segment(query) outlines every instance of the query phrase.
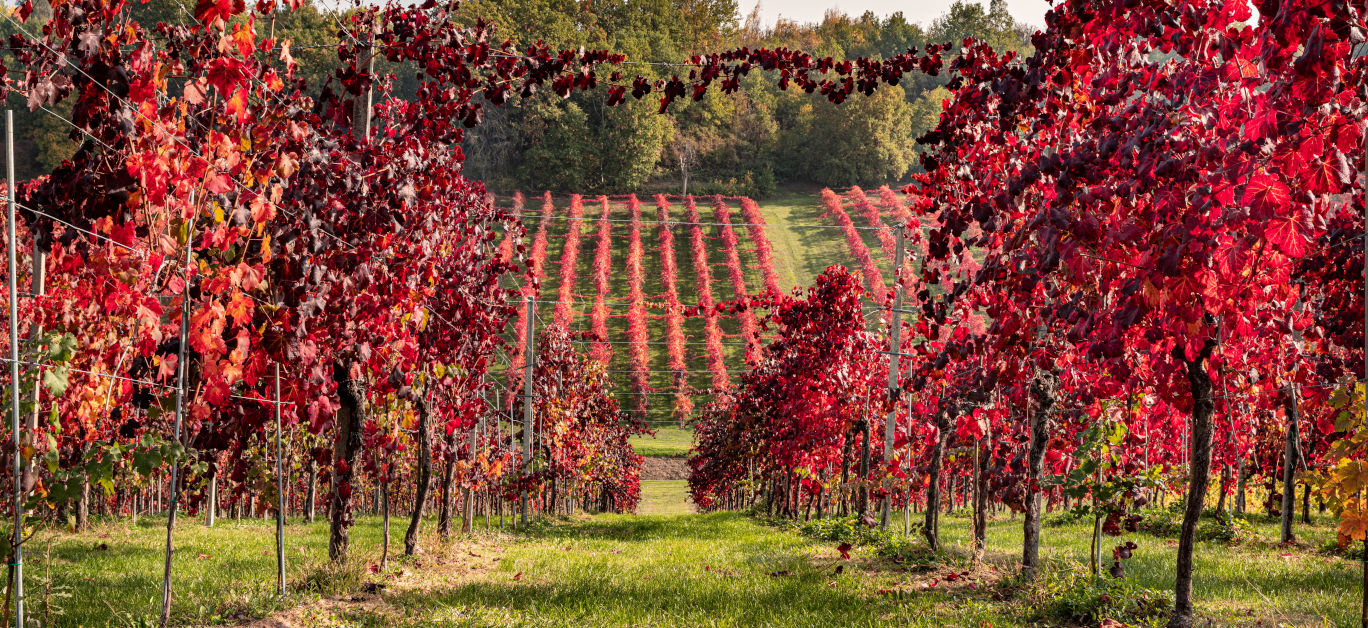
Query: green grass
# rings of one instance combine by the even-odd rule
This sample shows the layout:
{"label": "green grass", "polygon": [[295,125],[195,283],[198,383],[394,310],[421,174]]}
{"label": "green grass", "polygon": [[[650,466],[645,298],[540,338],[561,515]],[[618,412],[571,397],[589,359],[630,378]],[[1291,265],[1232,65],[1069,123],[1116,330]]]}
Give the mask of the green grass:
{"label": "green grass", "polygon": [[677,515],[693,513],[693,508],[689,502],[687,481],[680,480],[641,481],[642,494],[638,510],[638,515]]}
{"label": "green grass", "polygon": [[[899,565],[875,557],[873,548],[858,548],[851,561],[839,561],[832,542],[811,540],[738,514],[686,514],[684,482],[643,482],[643,516],[584,516],[473,542],[471,556],[495,546],[500,555],[489,571],[469,570],[456,577],[429,578],[424,588],[394,586],[385,593],[383,608],[339,610],[340,626],[512,625],[565,626],[607,625],[920,626],[1030,626],[1030,609],[1018,602],[995,600],[988,590],[994,579],[1012,573],[1019,554],[1020,520],[1001,515],[989,524],[989,568],[975,573],[977,588],[926,585],[960,566],[969,538],[969,519],[959,513],[943,518],[942,532],[951,564],[927,573],[906,572]],[[1195,595],[1202,620],[1216,626],[1345,626],[1357,623],[1360,588],[1358,563],[1320,555],[1305,547],[1286,549],[1276,545],[1276,522],[1258,522],[1258,541],[1233,547],[1202,542],[1197,546]],[[138,625],[156,616],[164,520],[144,518],[139,525],[107,524],[88,534],[53,536],[51,571],[59,584],[71,587],[74,597],[62,602],[68,613],[53,625]],[[175,625],[229,624],[281,607],[273,594],[273,531],[269,521],[224,522],[211,531],[191,520],[177,529]],[[1129,581],[1165,592],[1171,590],[1175,545],[1172,540],[1137,534],[1124,536],[1141,546],[1125,565]],[[326,524],[291,525],[286,531],[291,581],[326,554]],[[1086,560],[1090,526],[1079,523],[1045,528],[1042,556],[1053,564]],[[38,612],[47,533],[41,531],[29,547],[27,587],[31,612]],[[363,565],[378,556],[379,519],[363,516],[353,532],[353,546]],[[1331,521],[1319,518],[1316,526],[1297,526],[1298,537],[1313,546],[1334,535]],[[402,563],[395,568],[422,574],[419,563]],[[392,543],[398,545],[402,526],[395,520]],[[296,593],[289,603],[309,602],[310,597]],[[451,555],[466,555],[459,544]]]}
{"label": "green grass", "polygon": [[[902,605],[874,594],[874,588],[888,576],[853,572],[834,576],[834,552],[829,547],[762,525],[742,515],[723,513],[703,515],[607,516],[540,529],[509,549],[496,572],[463,587],[395,596],[390,602],[404,611],[399,626],[439,625],[466,622],[477,625],[600,626],[812,626],[935,625],[926,612],[935,596],[927,596],[918,606]],[[1003,617],[990,610],[963,614],[986,620],[999,620]]]}
{"label": "green grass", "polygon": [[666,426],[655,428],[653,435],[647,435],[632,437],[629,441],[638,455],[645,456],[686,456],[694,444],[692,430]]}
{"label": "green grass", "polygon": [[[765,231],[772,247],[775,270],[782,288],[796,287],[803,289],[813,284],[817,276],[827,267],[838,264],[852,267],[854,262],[848,251],[843,234],[839,229],[774,226],[768,226]],[[768,224],[775,225],[835,225],[833,220],[821,217],[824,211],[818,190],[782,190],[773,197],[757,203]],[[743,248],[749,251],[748,241],[743,239]],[[883,255],[880,250],[875,256],[878,260]],[[737,237],[744,238],[744,232]]]}
{"label": "green grass", "polygon": [[[51,569],[57,584],[71,587],[72,598],[59,601],[68,611],[56,625],[123,626],[155,622],[160,604],[166,517],[141,517],[135,526],[126,520],[99,524],[90,532],[78,535],[41,532],[30,542],[26,565],[26,590],[30,613],[37,615],[42,588],[37,579],[45,571],[44,547],[52,540]],[[259,612],[276,608],[274,522],[258,520],[222,520],[212,529],[205,528],[201,520],[181,518],[175,538],[173,621],[178,625],[227,622],[235,611]],[[292,524],[286,527],[286,556],[289,581],[300,577],[308,564],[327,559],[327,525],[320,521],[312,525]],[[353,544],[360,549],[362,559],[368,559],[372,548],[377,550],[380,536],[379,520],[363,518],[352,534]],[[402,551],[402,526],[392,519],[392,551],[396,542]]]}

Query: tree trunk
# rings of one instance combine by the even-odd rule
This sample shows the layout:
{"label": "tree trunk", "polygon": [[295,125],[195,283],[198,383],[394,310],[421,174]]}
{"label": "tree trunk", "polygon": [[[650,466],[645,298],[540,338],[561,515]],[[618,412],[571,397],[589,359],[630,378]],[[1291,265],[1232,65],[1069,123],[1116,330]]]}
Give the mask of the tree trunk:
{"label": "tree trunk", "polygon": [[380,488],[381,493],[379,501],[382,519],[382,528],[383,532],[382,541],[382,555],[379,568],[382,573],[387,569],[387,564],[389,552],[390,530],[389,496],[388,485],[388,481],[382,481]]}
{"label": "tree trunk", "polygon": [[1244,514],[1246,510],[1247,474],[1245,468],[1245,461],[1242,455],[1238,462],[1236,472],[1237,476],[1236,485],[1236,494],[1234,507],[1237,513]]}
{"label": "tree trunk", "polygon": [[1280,543],[1289,543],[1295,541],[1293,530],[1293,522],[1295,515],[1295,474],[1298,457],[1298,434],[1299,412],[1296,387],[1291,384],[1284,389],[1287,419],[1282,477],[1283,489],[1281,504],[1281,526]]}
{"label": "tree trunk", "polygon": [[1031,383],[1030,394],[1035,407],[1028,407],[1030,432],[1027,485],[1025,491],[1025,512],[1023,526],[1023,545],[1022,566],[1024,572],[1034,574],[1039,566],[1039,547],[1041,531],[1042,505],[1040,483],[1047,440],[1049,413],[1054,403],[1058,379],[1055,373],[1049,371],[1048,376],[1035,378]]}
{"label": "tree trunk", "polygon": [[1184,361],[1193,402],[1192,419],[1190,479],[1176,562],[1175,604],[1169,628],[1191,628],[1193,624],[1192,582],[1195,536],[1209,482],[1212,438],[1211,422],[1214,406],[1211,391],[1211,379],[1205,363],[1215,346],[1214,340],[1208,340],[1195,361]]}
{"label": "tree trunk", "polygon": [[361,427],[364,423],[365,408],[363,383],[350,377],[347,369],[340,364],[334,366],[334,377],[337,387],[340,405],[335,417],[336,425],[333,472],[331,485],[329,555],[331,561],[346,562],[349,543],[348,529],[354,522],[352,509],[353,499],[353,487],[352,482],[357,455],[362,443]]}
{"label": "tree trunk", "polygon": [[421,399],[417,402],[418,412],[418,475],[416,480],[414,502],[409,525],[405,535],[405,555],[410,556],[414,555],[418,548],[418,535],[428,496],[432,472],[432,452],[430,420],[431,409],[430,402],[426,399]]}
{"label": "tree trunk", "polygon": [[848,491],[850,459],[853,442],[853,429],[846,433],[843,443],[843,448],[841,468],[841,487],[839,516],[846,516],[849,512],[847,504],[846,495]]}
{"label": "tree trunk", "polygon": [[859,474],[859,482],[860,490],[858,508],[858,513],[862,521],[867,513],[870,493],[869,484],[870,452],[870,426],[867,418],[858,425],[861,432],[861,454]]}
{"label": "tree trunk", "polygon": [[208,472],[208,489],[205,506],[205,515],[206,527],[212,528],[215,525],[217,512],[217,489],[218,481],[217,464],[211,460]]}
{"label": "tree trunk", "polygon": [[1307,525],[1311,525],[1310,510],[1310,496],[1311,488],[1309,483],[1303,485],[1302,514],[1302,522]]}
{"label": "tree trunk", "polygon": [[[461,533],[466,534],[472,533],[473,517],[474,519],[472,493],[469,481],[462,488],[462,524]],[[473,464],[475,455],[476,443],[475,435],[477,434],[473,425],[467,435],[467,460]],[[553,513],[557,501],[555,481],[553,477],[552,491],[553,489],[552,502]]]}
{"label": "tree trunk", "polygon": [[972,559],[975,564],[982,564],[986,549],[987,485],[987,474],[983,471],[988,462],[986,449],[988,440],[985,438],[981,443],[975,443],[974,453],[973,528]]}
{"label": "tree trunk", "polygon": [[1228,464],[1223,464],[1221,468],[1221,474],[1218,495],[1218,503],[1216,508],[1218,512],[1224,512],[1226,508],[1227,496],[1231,480],[1230,467]]}
{"label": "tree trunk", "polygon": [[311,457],[310,458],[307,484],[306,499],[304,506],[304,513],[306,524],[312,524],[315,518],[316,510],[317,465],[317,461]]}
{"label": "tree trunk", "polygon": [[446,437],[446,458],[440,490],[440,505],[438,517],[438,535],[445,540],[450,534],[450,523],[452,511],[452,505],[451,501],[455,467],[456,438],[455,431],[451,430]]}
{"label": "tree trunk", "polygon": [[936,423],[938,431],[937,438],[932,450],[928,473],[928,482],[923,533],[927,540],[929,546],[933,551],[939,550],[938,529],[938,518],[940,507],[940,479],[946,446],[950,435],[949,414],[943,411],[937,415]]}
{"label": "tree trunk", "polygon": [[89,518],[91,486],[88,477],[83,474],[81,482],[81,490],[77,505],[75,516],[76,518],[76,531],[81,532],[85,531],[89,524]]}
{"label": "tree trunk", "polygon": [[954,514],[958,499],[958,477],[954,476],[947,477],[944,483],[945,487],[945,491],[948,497],[946,508],[946,514]]}

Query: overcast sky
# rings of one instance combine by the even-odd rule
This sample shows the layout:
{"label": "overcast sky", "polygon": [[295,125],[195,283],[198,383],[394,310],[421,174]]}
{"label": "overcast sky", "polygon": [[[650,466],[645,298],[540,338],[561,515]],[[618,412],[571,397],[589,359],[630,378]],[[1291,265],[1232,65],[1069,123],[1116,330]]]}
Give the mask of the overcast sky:
{"label": "overcast sky", "polygon": [[[860,15],[870,10],[882,17],[897,11],[902,11],[909,21],[926,25],[947,11],[953,0],[761,0],[761,10],[766,25],[771,25],[780,17],[800,22],[820,22],[828,8],[835,8],[854,17]],[[1050,7],[1045,0],[1007,0],[1009,9],[1016,20],[1038,27],[1044,26],[1044,15]],[[743,17],[751,11],[755,4],[754,0],[738,0],[738,8]],[[986,5],[989,0],[968,0]]]}

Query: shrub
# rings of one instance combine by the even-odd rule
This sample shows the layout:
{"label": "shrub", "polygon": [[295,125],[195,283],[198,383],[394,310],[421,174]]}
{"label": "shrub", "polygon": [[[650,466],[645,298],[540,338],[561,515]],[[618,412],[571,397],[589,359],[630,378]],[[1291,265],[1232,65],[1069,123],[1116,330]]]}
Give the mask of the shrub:
{"label": "shrub", "polygon": [[1166,508],[1164,509],[1147,509],[1141,513],[1143,518],[1139,525],[1140,531],[1159,537],[1176,537],[1181,533],[1182,512],[1174,513],[1172,509]]}
{"label": "shrub", "polygon": [[1241,518],[1227,515],[1222,513],[1211,519],[1200,522],[1195,535],[1197,541],[1211,541],[1232,544],[1236,544],[1248,541],[1254,538],[1256,534],[1253,525]]}
{"label": "shrub", "polygon": [[354,558],[345,562],[327,560],[311,563],[303,568],[300,576],[289,585],[291,590],[300,593],[311,593],[324,596],[340,595],[361,589],[365,577],[366,561]]}
{"label": "shrub", "polygon": [[869,545],[879,543],[888,540],[890,535],[887,530],[877,527],[867,527],[860,522],[858,517],[853,516],[825,518],[802,523],[798,529],[800,534],[815,539],[846,543],[854,545]]}
{"label": "shrub", "polygon": [[1144,587],[1120,578],[1092,576],[1084,565],[1075,563],[1067,566],[1044,569],[1034,580],[1011,579],[998,584],[999,591],[1014,591],[1026,605],[1029,614],[1036,620],[1095,626],[1109,619],[1133,626],[1161,626],[1167,617],[1170,604],[1169,594]]}
{"label": "shrub", "polygon": [[899,535],[895,535],[885,542],[881,543],[877,550],[877,554],[881,557],[889,559],[906,567],[913,571],[928,571],[944,563],[946,557],[942,554],[932,551],[919,539],[910,538]]}
{"label": "shrub", "polygon": [[1071,509],[1049,513],[1042,518],[1042,527],[1059,527],[1069,525],[1080,522],[1083,518],[1083,512]]}
{"label": "shrub", "polygon": [[[1256,535],[1254,526],[1244,517],[1214,510],[1204,511],[1203,517],[1200,521],[1195,536],[1197,541],[1209,541],[1227,543],[1242,543],[1252,540]],[[1139,528],[1143,532],[1159,537],[1176,537],[1180,535],[1183,516],[1181,509],[1170,508],[1145,510]]]}

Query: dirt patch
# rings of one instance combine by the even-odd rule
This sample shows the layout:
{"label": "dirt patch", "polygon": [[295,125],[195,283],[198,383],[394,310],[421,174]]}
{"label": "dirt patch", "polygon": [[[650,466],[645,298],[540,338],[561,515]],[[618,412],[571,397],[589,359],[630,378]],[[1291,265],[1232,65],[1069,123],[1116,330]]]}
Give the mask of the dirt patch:
{"label": "dirt patch", "polygon": [[643,460],[640,480],[647,481],[670,480],[686,480],[689,476],[689,471],[685,457],[647,457]]}

